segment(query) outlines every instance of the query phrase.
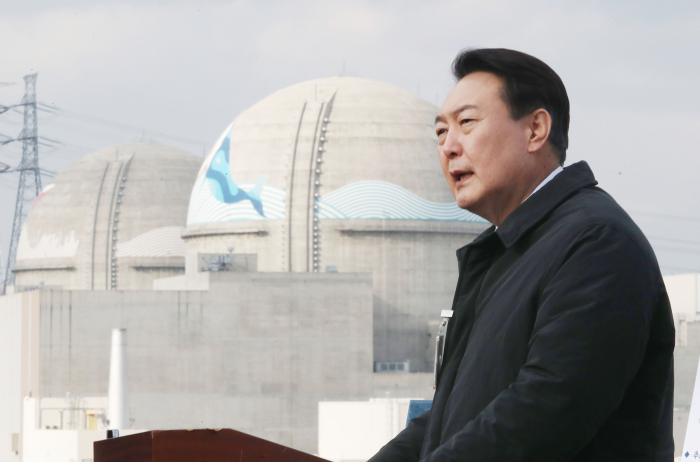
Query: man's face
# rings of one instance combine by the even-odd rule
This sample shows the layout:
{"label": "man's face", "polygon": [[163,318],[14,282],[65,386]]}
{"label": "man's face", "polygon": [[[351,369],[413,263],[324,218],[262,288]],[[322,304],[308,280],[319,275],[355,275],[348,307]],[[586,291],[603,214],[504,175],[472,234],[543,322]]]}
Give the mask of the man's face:
{"label": "man's face", "polygon": [[512,120],[507,106],[501,97],[502,80],[497,76],[484,72],[474,72],[459,81],[449,93],[436,119],[436,132],[439,140],[438,153],[445,178],[459,206],[490,220],[498,213],[500,207],[508,204],[519,180],[519,171],[528,149],[529,128],[526,120]]}

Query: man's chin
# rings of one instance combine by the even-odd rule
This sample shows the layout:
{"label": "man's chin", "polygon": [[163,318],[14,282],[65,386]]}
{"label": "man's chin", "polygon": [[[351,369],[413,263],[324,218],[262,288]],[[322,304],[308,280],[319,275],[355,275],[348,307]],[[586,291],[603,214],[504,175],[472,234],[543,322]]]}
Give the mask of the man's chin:
{"label": "man's chin", "polygon": [[484,218],[482,207],[479,206],[479,202],[472,197],[465,197],[457,195],[456,202],[459,207],[487,220],[485,216]]}
{"label": "man's chin", "polygon": [[475,210],[476,202],[472,196],[465,194],[457,194],[456,198],[456,202],[459,207],[463,209],[467,210],[473,213],[477,213],[473,209]]}

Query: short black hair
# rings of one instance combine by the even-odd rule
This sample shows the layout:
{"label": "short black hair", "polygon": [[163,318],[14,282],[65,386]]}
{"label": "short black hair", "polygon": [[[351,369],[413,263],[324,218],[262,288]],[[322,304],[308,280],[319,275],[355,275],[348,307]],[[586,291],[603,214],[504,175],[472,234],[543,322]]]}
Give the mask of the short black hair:
{"label": "short black hair", "polygon": [[553,120],[549,139],[559,157],[560,166],[564,164],[568,142],[568,133],[570,118],[570,108],[568,96],[561,78],[546,64],[533,56],[509,49],[495,48],[463,49],[453,61],[452,72],[457,81],[474,72],[482,71],[494,74],[503,80],[502,97],[509,109],[511,117],[516,120],[540,108],[547,110]]}

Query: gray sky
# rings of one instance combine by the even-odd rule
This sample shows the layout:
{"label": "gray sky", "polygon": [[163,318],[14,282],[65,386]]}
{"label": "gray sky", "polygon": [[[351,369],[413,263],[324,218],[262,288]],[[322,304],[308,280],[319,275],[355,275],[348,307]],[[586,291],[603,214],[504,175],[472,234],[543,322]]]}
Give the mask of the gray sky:
{"label": "gray sky", "polygon": [[[201,156],[237,114],[274,91],[300,81],[345,73],[379,80],[404,88],[439,106],[453,84],[448,68],[455,54],[464,47],[508,47],[535,55],[555,69],[566,84],[572,107],[568,164],[583,159],[589,162],[599,182],[635,219],[650,239],[665,275],[700,271],[700,89],[700,4],[696,1],[437,1],[236,1],[230,2],[80,1],[31,1],[0,0],[0,82],[16,82],[11,86],[0,86],[0,104],[19,103],[24,90],[22,76],[38,71],[37,100],[65,111],[57,114],[39,113],[39,135],[65,144],[40,147],[40,165],[56,172],[89,152],[118,143],[151,140],[183,148]],[[4,268],[14,212],[17,175],[0,174],[0,237]],[[21,113],[0,114],[0,135],[16,136],[21,129]],[[16,166],[21,156],[21,144],[0,145],[0,162]]]}

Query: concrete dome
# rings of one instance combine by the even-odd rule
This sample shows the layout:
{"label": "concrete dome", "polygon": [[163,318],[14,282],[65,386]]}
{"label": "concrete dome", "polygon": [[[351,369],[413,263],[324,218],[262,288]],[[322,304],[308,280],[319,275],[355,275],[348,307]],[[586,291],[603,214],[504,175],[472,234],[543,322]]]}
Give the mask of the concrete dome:
{"label": "concrete dome", "polygon": [[180,237],[185,224],[189,194],[202,160],[183,150],[156,144],[138,143],[119,145],[99,150],[84,157],[59,173],[44,189],[30,211],[20,236],[15,270],[17,289],[39,285],[88,290],[121,289],[125,290],[151,289],[153,279],[184,273],[185,242]]}
{"label": "concrete dome", "polygon": [[433,127],[438,108],[406,91],[381,82],[353,77],[335,77],[302,82],[274,93],[240,114],[225,130],[202,165],[192,191],[185,237],[189,253],[225,252],[232,245],[236,252],[257,254],[259,271],[313,272],[318,271],[369,272],[374,273],[375,299],[375,360],[380,361],[411,361],[412,370],[429,370],[428,322],[439,317],[440,309],[449,306],[457,275],[454,252],[487,226],[483,220],[457,206],[445,182],[437,157],[437,141]]}

